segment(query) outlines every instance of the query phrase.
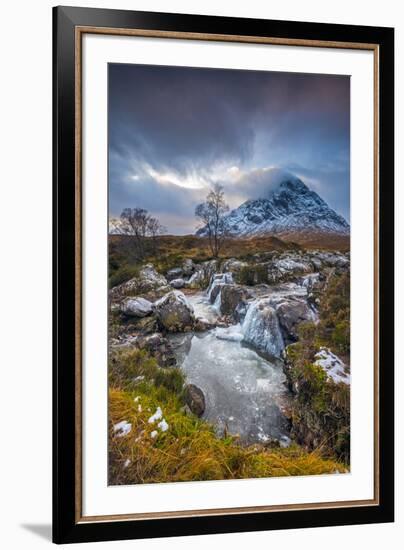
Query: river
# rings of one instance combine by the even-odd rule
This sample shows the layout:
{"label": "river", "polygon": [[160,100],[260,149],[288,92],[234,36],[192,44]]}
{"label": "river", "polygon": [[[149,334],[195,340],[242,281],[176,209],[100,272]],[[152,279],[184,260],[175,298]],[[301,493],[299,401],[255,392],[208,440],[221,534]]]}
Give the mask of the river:
{"label": "river", "polygon": [[[288,422],[282,411],[287,404],[289,393],[286,387],[286,380],[280,360],[264,358],[243,342],[243,326],[239,324],[225,328],[217,327],[202,333],[172,336],[172,341],[177,354],[177,360],[184,372],[188,383],[192,383],[201,388],[205,396],[206,406],[203,418],[215,425],[218,435],[230,434],[239,437],[241,442],[250,443],[258,442],[263,443],[275,438],[285,445],[289,443],[289,431]],[[194,309],[196,317],[202,317],[213,323],[217,318],[218,313],[214,305],[211,305],[205,293],[199,292],[186,296]]]}

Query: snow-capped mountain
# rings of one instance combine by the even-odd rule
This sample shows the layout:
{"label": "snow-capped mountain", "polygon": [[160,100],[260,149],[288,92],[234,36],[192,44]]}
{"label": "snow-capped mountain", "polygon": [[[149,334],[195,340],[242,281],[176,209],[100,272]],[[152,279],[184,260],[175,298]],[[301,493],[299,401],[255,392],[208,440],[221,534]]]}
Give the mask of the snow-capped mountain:
{"label": "snow-capped mountain", "polygon": [[[266,198],[248,200],[229,213],[226,217],[228,232],[234,236],[251,237],[272,234],[316,233],[348,236],[350,232],[350,227],[346,220],[329,207],[325,201],[315,192],[311,190],[298,178],[292,175],[287,175],[285,179],[273,186]],[[203,237],[206,233],[206,229],[202,228],[196,233]]]}

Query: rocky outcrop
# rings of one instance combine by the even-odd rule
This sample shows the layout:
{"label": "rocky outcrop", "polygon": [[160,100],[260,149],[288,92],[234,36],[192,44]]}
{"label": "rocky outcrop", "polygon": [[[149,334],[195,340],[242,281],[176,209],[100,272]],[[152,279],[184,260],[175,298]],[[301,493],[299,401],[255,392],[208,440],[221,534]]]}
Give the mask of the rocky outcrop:
{"label": "rocky outcrop", "polygon": [[141,318],[150,315],[152,312],[152,303],[149,301],[141,297],[137,297],[133,298],[126,298],[121,302],[120,306],[120,310],[125,316],[132,317],[137,317]]}
{"label": "rocky outcrop", "polygon": [[185,386],[184,395],[185,401],[189,408],[193,413],[199,417],[203,415],[206,407],[205,396],[201,389],[197,386],[193,384],[189,384]]}
{"label": "rocky outcrop", "polygon": [[241,261],[234,258],[231,258],[223,262],[222,266],[222,270],[225,272],[232,272],[230,273],[235,274],[237,273],[244,268],[248,267],[249,265],[247,262]]}
{"label": "rocky outcrop", "polygon": [[154,301],[170,290],[168,283],[165,277],[157,272],[152,264],[147,264],[139,270],[139,272],[137,276],[111,289],[109,294],[112,301],[120,301],[126,297],[142,297],[151,301]]}
{"label": "rocky outcrop", "polygon": [[194,326],[195,320],[193,309],[182,292],[175,290],[170,292],[154,303],[152,307],[159,324],[163,330],[170,332],[186,332],[192,330]]}
{"label": "rocky outcrop", "polygon": [[310,262],[300,257],[286,254],[279,258],[275,259],[268,264],[268,281],[271,285],[293,279],[302,274],[311,272],[313,268]]}

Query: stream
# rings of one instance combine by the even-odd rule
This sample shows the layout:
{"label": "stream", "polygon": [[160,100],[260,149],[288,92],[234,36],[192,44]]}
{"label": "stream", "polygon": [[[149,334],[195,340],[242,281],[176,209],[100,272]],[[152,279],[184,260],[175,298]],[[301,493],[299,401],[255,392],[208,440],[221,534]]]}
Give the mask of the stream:
{"label": "stream", "polygon": [[[225,328],[217,327],[202,333],[173,335],[171,341],[176,351],[178,363],[184,371],[188,383],[192,383],[201,388],[205,396],[206,408],[202,417],[214,425],[218,434],[222,436],[227,433],[237,436],[245,443],[265,442],[275,438],[285,447],[289,441],[289,433],[288,422],[281,410],[287,405],[289,393],[286,387],[286,379],[279,359],[270,360],[263,357],[243,342],[243,325],[237,324]],[[196,317],[202,317],[213,323],[218,317],[217,308],[210,303],[205,293],[199,292],[187,296],[188,301],[192,304]]]}

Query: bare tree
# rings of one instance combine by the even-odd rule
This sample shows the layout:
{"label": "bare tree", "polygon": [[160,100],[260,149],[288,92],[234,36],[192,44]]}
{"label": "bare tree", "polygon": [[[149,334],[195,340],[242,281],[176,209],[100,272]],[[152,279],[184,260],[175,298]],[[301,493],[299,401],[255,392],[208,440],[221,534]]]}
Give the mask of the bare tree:
{"label": "bare tree", "polygon": [[166,232],[166,228],[155,218],[150,215],[147,210],[140,208],[125,208],[121,214],[122,223],[121,228],[124,234],[135,238],[136,247],[138,256],[143,257],[146,251],[146,243],[147,237],[151,237],[153,245],[153,251],[156,252],[158,247],[158,237]]}
{"label": "bare tree", "polygon": [[135,238],[137,248],[140,255],[143,256],[144,252],[144,241],[147,234],[147,230],[149,221],[149,216],[146,209],[138,208],[126,208],[122,211],[121,218],[125,222],[126,222],[130,229],[130,232]]}
{"label": "bare tree", "polygon": [[148,234],[151,236],[153,245],[154,252],[157,252],[158,248],[158,237],[166,233],[167,229],[155,218],[150,216],[148,222]]}
{"label": "bare tree", "polygon": [[227,234],[227,222],[226,215],[229,210],[229,206],[225,202],[223,187],[218,184],[216,184],[209,193],[205,201],[197,206],[195,210],[195,216],[204,224],[203,233],[207,233],[208,238],[213,257],[217,258],[222,247]]}

